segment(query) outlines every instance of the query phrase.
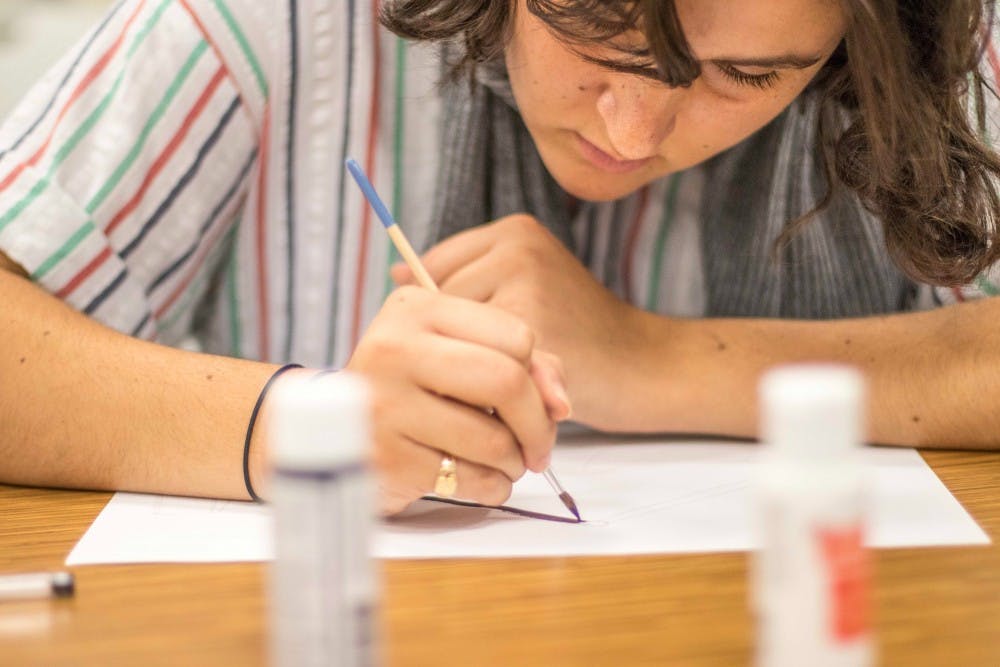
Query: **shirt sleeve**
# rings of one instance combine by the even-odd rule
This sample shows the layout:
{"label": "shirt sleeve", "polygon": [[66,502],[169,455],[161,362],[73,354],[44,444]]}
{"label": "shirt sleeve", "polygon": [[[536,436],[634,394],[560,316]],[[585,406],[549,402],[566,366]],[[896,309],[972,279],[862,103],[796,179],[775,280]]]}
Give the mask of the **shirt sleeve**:
{"label": "shirt sleeve", "polygon": [[263,43],[250,2],[227,0],[124,0],[32,90],[0,129],[0,250],[24,268],[34,282],[78,310],[124,333],[162,341],[196,305],[230,240],[258,160],[261,110],[266,104],[267,86],[254,49]]}

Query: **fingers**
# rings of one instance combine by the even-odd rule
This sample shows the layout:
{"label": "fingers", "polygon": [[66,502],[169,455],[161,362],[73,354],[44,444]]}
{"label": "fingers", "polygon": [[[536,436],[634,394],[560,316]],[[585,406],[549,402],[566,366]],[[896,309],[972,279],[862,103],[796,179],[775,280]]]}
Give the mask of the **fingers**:
{"label": "fingers", "polygon": [[413,381],[420,386],[435,393],[450,397],[473,406],[493,407],[500,418],[507,426],[521,445],[525,466],[534,471],[543,470],[555,438],[556,427],[526,366],[506,355],[462,341],[432,336],[419,342],[423,355],[413,359],[410,370]]}
{"label": "fingers", "polygon": [[[445,454],[407,438],[400,438],[395,440],[392,450],[381,457],[382,465],[376,460],[376,469],[379,475],[380,497],[380,509],[385,514],[394,514],[400,512],[413,502],[426,495],[432,494]],[[455,497],[488,505],[500,505],[510,497],[512,482],[508,476],[498,470],[459,458],[455,458],[457,487]]]}
{"label": "fingers", "polygon": [[[542,354],[535,358],[533,333],[522,320],[495,307],[414,287],[396,289],[360,342],[346,368],[364,375],[372,385],[375,402],[375,457],[381,483],[383,512],[397,512],[433,487],[433,477],[427,481],[427,469],[436,474],[443,451],[453,455],[468,469],[459,493],[477,502],[494,503],[505,499],[511,483],[529,469],[542,472],[547,465],[556,434],[556,420],[568,412],[567,402],[560,398],[561,370],[556,359]],[[495,417],[485,411],[494,407]]]}
{"label": "fingers", "polygon": [[441,291],[447,294],[482,303],[488,303],[502,283],[509,278],[508,272],[495,261],[496,253],[488,253],[457,269],[439,285]]}
{"label": "fingers", "polygon": [[556,355],[540,350],[534,350],[529,373],[537,386],[550,418],[556,421],[562,421],[570,418],[572,411],[571,401],[565,388],[565,377],[561,360]]}
{"label": "fingers", "polygon": [[[487,227],[479,227],[462,232],[443,241],[431,249],[421,258],[421,262],[427,270],[432,279],[440,286],[442,282],[447,280],[454,272],[484,256],[489,252],[495,240]],[[412,270],[404,261],[390,266],[390,275],[397,286],[416,283]]]}
{"label": "fingers", "polygon": [[440,335],[468,342],[498,351],[518,361],[527,367],[535,344],[534,333],[523,320],[503,310],[450,295],[441,295],[437,298],[426,299],[427,292],[423,290],[415,297],[425,301],[424,314],[431,329]]}
{"label": "fingers", "polygon": [[432,248],[422,256],[422,262],[439,286],[449,278],[453,272],[483,256],[490,250],[496,241],[496,230],[493,224],[477,227],[461,232],[441,242]]}
{"label": "fingers", "polygon": [[[448,281],[455,272],[483,257],[503,238],[510,235],[536,234],[543,227],[528,215],[515,214],[490,223],[461,232],[439,243],[422,256],[422,263],[439,286]],[[392,279],[398,284],[409,284],[413,282],[413,275],[409,268],[398,263],[391,268]]]}
{"label": "fingers", "polygon": [[360,347],[380,347],[412,349],[412,335],[422,331],[431,331],[444,337],[463,341],[494,350],[511,357],[527,367],[535,343],[533,331],[518,317],[500,309],[453,296],[436,293],[413,286],[403,286],[391,294],[382,311],[367,331]]}
{"label": "fingers", "polygon": [[397,409],[405,412],[400,417],[413,425],[407,434],[417,442],[432,443],[434,448],[457,458],[497,470],[514,482],[521,478],[526,470],[519,444],[512,433],[504,424],[483,410],[468,406],[445,397],[424,392]]}

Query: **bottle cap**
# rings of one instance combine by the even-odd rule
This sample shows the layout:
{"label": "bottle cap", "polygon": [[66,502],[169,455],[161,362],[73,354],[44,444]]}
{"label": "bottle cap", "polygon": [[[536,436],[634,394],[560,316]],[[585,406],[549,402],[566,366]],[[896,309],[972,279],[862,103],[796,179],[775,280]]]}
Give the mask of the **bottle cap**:
{"label": "bottle cap", "polygon": [[849,456],[863,441],[863,422],[864,382],[860,373],[853,368],[831,364],[805,364],[779,367],[766,373],[760,384],[762,438],[775,456],[802,461],[830,461]]}
{"label": "bottle cap", "polygon": [[274,465],[279,468],[306,471],[323,470],[366,461],[370,445],[370,401],[367,383],[358,376],[343,371],[312,377],[282,377],[277,380],[268,397],[271,455]]}

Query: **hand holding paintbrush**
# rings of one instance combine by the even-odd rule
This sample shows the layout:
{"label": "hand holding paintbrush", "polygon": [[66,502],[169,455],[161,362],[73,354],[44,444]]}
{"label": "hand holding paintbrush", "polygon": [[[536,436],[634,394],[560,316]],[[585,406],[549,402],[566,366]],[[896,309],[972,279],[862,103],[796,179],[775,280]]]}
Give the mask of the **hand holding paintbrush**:
{"label": "hand holding paintbrush", "polygon": [[[356,181],[383,224],[390,238],[422,287],[433,292],[439,292],[438,288],[408,241],[358,164],[350,158],[346,163],[347,168]],[[447,498],[455,494],[457,477],[454,459],[446,455],[442,462],[434,492]],[[543,474],[563,503],[579,521],[580,514],[572,497],[563,488],[550,468],[546,464]],[[566,403],[566,413],[562,418],[568,416],[569,407]]]}

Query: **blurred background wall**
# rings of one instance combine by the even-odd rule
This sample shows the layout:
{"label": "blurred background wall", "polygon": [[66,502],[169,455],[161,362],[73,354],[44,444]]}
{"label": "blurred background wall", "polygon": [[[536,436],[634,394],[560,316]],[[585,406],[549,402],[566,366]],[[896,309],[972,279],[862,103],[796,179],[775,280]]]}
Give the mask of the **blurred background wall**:
{"label": "blurred background wall", "polygon": [[112,4],[114,0],[0,0],[0,119],[4,118],[35,80],[47,70],[85,34],[102,16]]}

